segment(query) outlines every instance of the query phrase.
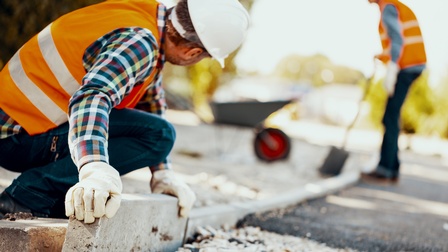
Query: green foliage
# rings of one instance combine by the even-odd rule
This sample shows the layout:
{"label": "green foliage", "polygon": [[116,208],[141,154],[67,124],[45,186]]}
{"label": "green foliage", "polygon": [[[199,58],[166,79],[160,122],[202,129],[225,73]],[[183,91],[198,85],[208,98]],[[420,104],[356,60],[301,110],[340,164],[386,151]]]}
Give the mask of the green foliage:
{"label": "green foliage", "polygon": [[378,80],[374,78],[370,78],[370,83],[366,83],[368,89],[368,93],[365,99],[370,105],[370,109],[369,118],[374,128],[378,129],[382,126],[381,121],[384,113],[387,96],[382,83],[382,80]]}
{"label": "green foliage", "polygon": [[57,18],[62,15],[73,10],[102,1],[103,0],[32,0],[28,1],[2,0],[0,3],[0,49],[0,68],[2,68],[2,62],[6,63],[12,56],[24,43],[50,23]]}
{"label": "green foliage", "polygon": [[437,136],[444,138],[448,138],[448,117],[446,116],[448,113],[448,99],[445,97],[448,97],[448,74],[441,81],[437,87],[435,88],[433,104],[434,104],[434,112],[431,117],[426,119],[422,124],[423,124],[422,128],[429,134]]}
{"label": "green foliage", "polygon": [[[448,78],[446,78],[440,83],[436,89],[432,89],[428,82],[428,78],[429,72],[426,71],[414,82],[410,89],[407,97],[401,111],[401,126],[404,133],[411,134],[415,134],[429,136],[435,136],[444,138],[448,138],[448,120],[445,115],[448,113],[448,101],[446,98],[448,95]],[[382,129],[381,121],[383,116],[387,97],[386,93],[382,85],[382,80],[377,80],[372,83],[370,91],[366,99],[371,108],[369,117],[373,126],[378,129]]]}
{"label": "green foliage", "polygon": [[319,54],[310,56],[290,55],[281,60],[274,70],[274,75],[279,78],[310,83],[314,86],[317,87],[330,83],[346,83],[353,84],[357,83],[364,78],[363,74],[359,71],[344,66],[336,65],[329,60],[326,56]]}
{"label": "green foliage", "polygon": [[217,88],[219,84],[220,78],[223,71],[220,65],[215,61],[211,59],[205,59],[198,63],[193,66],[189,67],[189,75],[191,80],[192,90],[192,102],[195,109],[196,114],[205,121],[211,122],[213,119],[209,106],[209,102],[213,94]]}
{"label": "green foliage", "polygon": [[401,117],[402,130],[406,133],[432,134],[425,127],[425,121],[431,117],[435,111],[434,94],[428,84],[428,77],[427,73],[425,73],[414,82],[409,91],[408,97],[403,105]]}

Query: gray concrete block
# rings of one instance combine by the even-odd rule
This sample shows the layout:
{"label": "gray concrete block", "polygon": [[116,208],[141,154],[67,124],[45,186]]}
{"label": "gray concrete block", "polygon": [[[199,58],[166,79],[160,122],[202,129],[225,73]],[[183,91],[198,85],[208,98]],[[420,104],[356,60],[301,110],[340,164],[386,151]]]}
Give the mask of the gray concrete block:
{"label": "gray concrete block", "polygon": [[25,252],[32,251],[61,251],[64,243],[65,236],[68,220],[59,219],[37,218],[39,219],[10,221],[4,220],[0,220],[0,252],[14,252],[21,251]]}
{"label": "gray concrete block", "polygon": [[69,221],[65,240],[62,251],[66,252],[73,251],[175,251],[183,245],[187,223],[187,219],[178,217],[177,198],[159,194],[123,194],[121,205],[116,215],[110,219],[104,217],[97,220],[91,224],[86,224],[71,218]]}

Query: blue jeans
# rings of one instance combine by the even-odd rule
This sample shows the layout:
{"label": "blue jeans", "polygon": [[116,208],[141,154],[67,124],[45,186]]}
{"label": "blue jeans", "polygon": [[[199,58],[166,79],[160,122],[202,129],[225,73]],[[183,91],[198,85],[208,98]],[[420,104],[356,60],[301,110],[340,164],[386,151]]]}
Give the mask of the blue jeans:
{"label": "blue jeans", "polygon": [[[65,217],[64,210],[64,204],[65,194],[69,188],[78,182],[78,170],[71,158],[67,140],[68,134],[68,122],[45,133],[33,136],[23,133],[0,140],[0,166],[8,170],[22,173],[4,190],[20,203],[35,212],[58,218]],[[175,130],[171,124],[157,115],[135,109],[113,109],[110,114],[109,127],[109,138],[108,142],[109,162],[122,175],[143,167],[156,165],[165,160],[173,146],[175,138]]]}
{"label": "blue jeans", "polygon": [[421,74],[421,72],[407,72],[403,70],[398,73],[394,95],[388,98],[382,121],[384,128],[384,132],[380,155],[380,160],[376,170],[376,172],[386,177],[398,177],[399,173],[400,163],[398,155],[399,151],[398,145],[398,141],[400,130],[400,119],[401,109],[411,85]]}

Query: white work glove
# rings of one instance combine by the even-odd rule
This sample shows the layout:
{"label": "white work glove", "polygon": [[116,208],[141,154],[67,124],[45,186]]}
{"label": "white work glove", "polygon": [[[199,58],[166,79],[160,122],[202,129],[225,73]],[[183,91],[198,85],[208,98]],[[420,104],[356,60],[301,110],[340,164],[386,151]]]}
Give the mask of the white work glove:
{"label": "white work glove", "polygon": [[389,97],[393,96],[395,89],[397,78],[397,74],[398,76],[399,69],[398,65],[394,62],[393,61],[389,61],[386,68],[386,74],[384,79],[383,84]]}
{"label": "white work glove", "polygon": [[118,171],[108,164],[104,162],[92,162],[84,165],[79,172],[79,182],[69,189],[65,198],[65,206],[66,216],[74,215],[79,220],[84,220],[85,223],[93,223],[95,219],[104,216],[110,218],[115,215],[120,206],[121,200],[122,184],[119,173]]}
{"label": "white work glove", "polygon": [[173,170],[161,170],[154,172],[151,180],[150,185],[152,193],[159,193],[166,194],[174,196],[178,198],[178,204],[180,209],[179,214],[182,217],[188,217],[190,211],[196,199],[195,194],[185,182],[176,177]]}

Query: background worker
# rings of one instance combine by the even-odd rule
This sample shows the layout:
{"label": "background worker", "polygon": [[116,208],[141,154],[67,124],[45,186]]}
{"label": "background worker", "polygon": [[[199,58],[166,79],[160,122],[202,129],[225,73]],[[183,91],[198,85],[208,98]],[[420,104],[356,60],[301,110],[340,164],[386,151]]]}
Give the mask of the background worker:
{"label": "background worker", "polygon": [[[77,10],[58,18],[20,48],[0,72],[0,166],[9,170],[22,173],[0,194],[0,219],[7,213],[29,212],[42,217],[61,217],[74,215],[78,219],[90,224],[102,216],[113,217],[119,208],[121,200],[122,184],[120,176],[137,169],[149,166],[153,175],[150,184],[152,192],[177,196],[181,217],[187,217],[195,199],[195,195],[188,185],[176,177],[167,159],[175,140],[175,129],[163,116],[166,105],[163,93],[161,72],[165,61],[182,66],[194,64],[207,57],[212,57],[222,64],[227,55],[240,46],[247,32],[249,21],[248,13],[237,0],[180,0],[175,7],[168,9],[156,0],[130,1],[106,1]],[[141,100],[153,113],[134,109]]]}
{"label": "background worker", "polygon": [[400,129],[400,119],[401,109],[411,85],[421,74],[425,68],[426,62],[426,54],[422,34],[416,17],[411,9],[399,1],[395,0],[367,0],[371,3],[375,3],[380,7],[381,17],[379,29],[383,52],[376,57],[386,65],[386,75],[383,83],[388,95],[387,103],[382,121],[384,128],[384,132],[380,155],[380,160],[374,171],[369,173],[363,173],[361,177],[365,182],[388,183],[394,183],[398,181],[399,175],[400,161],[398,155],[399,150],[398,145],[398,140]]}

